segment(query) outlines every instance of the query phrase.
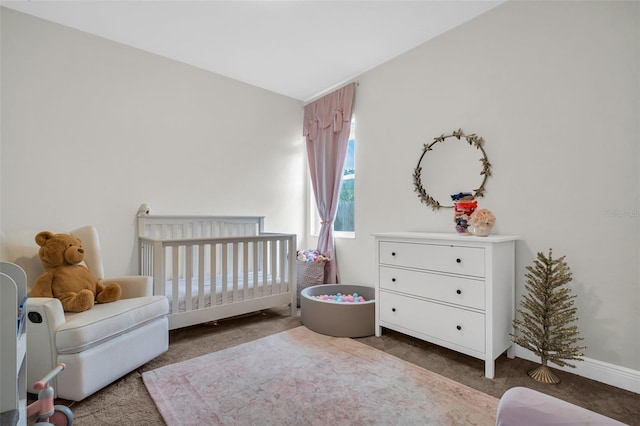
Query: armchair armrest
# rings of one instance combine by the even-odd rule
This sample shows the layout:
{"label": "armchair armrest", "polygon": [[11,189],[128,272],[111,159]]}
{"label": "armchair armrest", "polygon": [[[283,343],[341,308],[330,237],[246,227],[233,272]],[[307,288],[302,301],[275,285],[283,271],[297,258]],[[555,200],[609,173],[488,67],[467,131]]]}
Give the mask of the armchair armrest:
{"label": "armchair armrest", "polygon": [[153,296],[153,284],[152,277],[144,276],[123,276],[121,277],[112,277],[101,280],[101,283],[106,286],[110,283],[115,282],[119,283],[122,289],[122,294],[121,298],[125,299],[138,297]]}
{"label": "armchair armrest", "polygon": [[27,385],[30,389],[29,392],[35,392],[30,388],[35,382],[50,372],[57,364],[57,360],[58,352],[56,346],[56,335],[57,331],[66,321],[61,302],[55,298],[29,297],[26,304],[27,349]]}

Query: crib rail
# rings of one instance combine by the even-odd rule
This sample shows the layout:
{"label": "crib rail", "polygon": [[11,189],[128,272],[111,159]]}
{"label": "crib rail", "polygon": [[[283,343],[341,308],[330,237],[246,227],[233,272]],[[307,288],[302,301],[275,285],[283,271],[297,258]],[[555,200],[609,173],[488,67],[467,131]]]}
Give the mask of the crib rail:
{"label": "crib rail", "polygon": [[138,215],[138,236],[165,239],[204,238],[210,238],[259,235],[264,232],[264,216],[174,216],[152,215]]}

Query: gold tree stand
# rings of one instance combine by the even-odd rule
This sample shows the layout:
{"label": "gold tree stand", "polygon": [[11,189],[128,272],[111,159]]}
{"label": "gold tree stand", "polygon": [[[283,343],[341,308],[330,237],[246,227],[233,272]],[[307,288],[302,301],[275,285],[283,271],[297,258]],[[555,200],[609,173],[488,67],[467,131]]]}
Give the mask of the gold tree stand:
{"label": "gold tree stand", "polygon": [[560,383],[560,379],[553,373],[549,367],[545,365],[542,365],[537,368],[533,370],[528,371],[528,375],[535,380],[543,383],[552,384],[556,384]]}

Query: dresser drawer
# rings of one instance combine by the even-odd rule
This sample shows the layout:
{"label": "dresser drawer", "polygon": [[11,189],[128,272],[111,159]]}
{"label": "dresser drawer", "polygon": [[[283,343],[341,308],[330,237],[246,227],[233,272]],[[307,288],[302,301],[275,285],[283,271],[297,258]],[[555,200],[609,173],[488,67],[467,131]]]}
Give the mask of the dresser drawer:
{"label": "dresser drawer", "polygon": [[380,304],[380,320],[383,326],[388,326],[393,329],[393,325],[415,331],[424,335],[455,344],[481,353],[485,353],[485,318],[484,314],[431,302],[416,299],[384,291],[380,291],[378,303]]}
{"label": "dresser drawer", "polygon": [[387,265],[422,269],[480,277],[485,277],[485,269],[484,248],[445,245],[381,241],[379,245],[379,263]]}
{"label": "dresser drawer", "polygon": [[483,280],[418,271],[380,266],[379,271],[379,280],[380,288],[425,298],[433,299],[476,309],[485,309],[485,284]]}

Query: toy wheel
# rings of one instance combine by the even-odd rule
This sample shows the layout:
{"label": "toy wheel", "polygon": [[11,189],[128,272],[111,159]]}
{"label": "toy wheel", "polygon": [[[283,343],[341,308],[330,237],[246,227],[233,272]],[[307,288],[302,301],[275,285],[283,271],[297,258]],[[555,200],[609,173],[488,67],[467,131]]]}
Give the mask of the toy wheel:
{"label": "toy wheel", "polygon": [[73,423],[73,411],[66,406],[62,405],[54,405],[54,413],[49,419],[50,423],[56,426],[71,426]]}

